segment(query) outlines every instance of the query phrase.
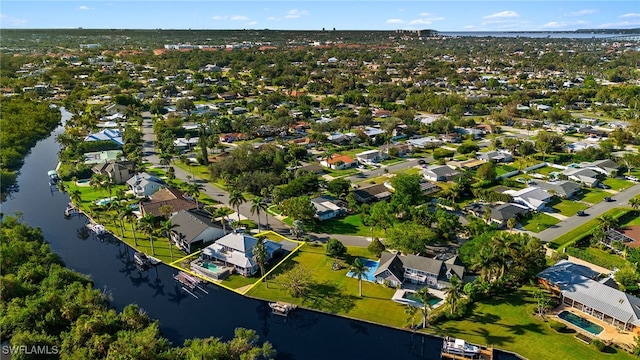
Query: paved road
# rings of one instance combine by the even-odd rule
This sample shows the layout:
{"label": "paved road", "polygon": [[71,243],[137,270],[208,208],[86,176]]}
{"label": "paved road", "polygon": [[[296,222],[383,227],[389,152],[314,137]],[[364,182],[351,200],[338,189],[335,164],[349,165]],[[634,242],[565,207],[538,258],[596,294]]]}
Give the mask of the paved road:
{"label": "paved road", "polygon": [[543,231],[537,234],[531,234],[545,242],[549,242],[574,228],[583,224],[589,220],[598,217],[607,211],[616,207],[627,206],[630,199],[640,194],[640,183],[633,186],[612,196],[613,201],[609,202],[604,201],[585,210],[587,216],[578,216],[576,215],[558,223],[554,226]]}
{"label": "paved road", "polygon": [[[154,166],[160,166],[159,161],[154,144],[155,140],[155,135],[153,131],[153,122],[150,113],[146,112],[142,114],[143,116],[143,124],[142,128],[143,138],[143,150],[146,162]],[[365,237],[334,234],[321,234],[308,232],[304,235],[309,237],[313,240],[326,241],[331,237],[339,239],[344,244],[350,246],[368,246],[369,240]],[[205,180],[196,178],[195,181],[203,185],[204,189],[202,192],[211,198],[229,207],[229,194],[225,191],[209,183]],[[288,226],[271,215],[267,215],[270,228],[276,232],[286,236],[290,236],[290,231]],[[251,213],[251,203],[245,203],[240,206],[240,215],[254,221],[257,225],[258,221],[257,215]],[[194,178],[193,174],[174,166],[176,178],[182,181],[187,182]],[[263,226],[266,225],[265,218],[265,213],[260,213],[260,222]]]}

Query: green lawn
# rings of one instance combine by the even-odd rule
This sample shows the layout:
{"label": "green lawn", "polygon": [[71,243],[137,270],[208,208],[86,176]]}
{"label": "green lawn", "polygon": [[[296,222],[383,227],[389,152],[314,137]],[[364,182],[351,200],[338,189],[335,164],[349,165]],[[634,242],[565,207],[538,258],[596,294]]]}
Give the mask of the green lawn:
{"label": "green lawn", "polygon": [[536,302],[533,296],[534,287],[527,286],[511,293],[501,296],[496,296],[471,305],[472,312],[463,320],[446,322],[433,325],[426,331],[442,336],[446,335],[467,340],[473,343],[489,345],[515,352],[529,359],[633,359],[633,356],[621,350],[617,350],[612,354],[599,353],[594,347],[587,345],[574,338],[574,334],[561,334],[551,329],[547,323],[531,315],[534,311]]}
{"label": "green lawn", "polygon": [[620,191],[630,187],[635,184],[632,182],[627,180],[615,178],[608,178],[602,182],[604,184],[608,186],[613,190]]}
{"label": "green lawn", "polygon": [[578,196],[578,200],[584,201],[591,204],[597,204],[603,201],[605,197],[612,196],[612,194],[603,190],[599,189],[592,188],[590,189],[583,189],[582,194]]}
{"label": "green lawn", "polygon": [[565,216],[574,216],[580,210],[584,210],[588,208],[588,205],[570,200],[561,200],[557,199],[551,205],[552,208],[556,210],[561,214]]}
{"label": "green lawn", "polygon": [[[591,219],[579,226],[578,226],[557,238],[550,243],[550,247],[554,249],[559,249],[567,246],[573,242],[584,237],[592,232],[594,228],[598,226],[598,223],[596,219]],[[617,219],[626,214],[631,210],[623,208],[615,208],[610,210],[605,213],[612,216]]]}
{"label": "green lawn", "polygon": [[407,160],[400,158],[390,158],[392,159],[388,159],[381,162],[381,164],[386,165],[391,165],[401,163]]}
{"label": "green lawn", "polygon": [[[318,223],[309,229],[311,231],[329,234],[355,235],[371,237],[371,229],[369,226],[365,226],[362,222],[362,214],[356,214],[354,215],[349,215],[343,218],[326,220]],[[380,237],[383,235],[382,231],[378,229],[374,229],[374,236]]]}
{"label": "green lawn", "polygon": [[537,233],[542,231],[556,224],[560,221],[556,218],[546,214],[542,213],[536,213],[538,214],[529,215],[520,220],[520,224],[527,230]]}
{"label": "green lawn", "polygon": [[334,178],[348,176],[356,174],[359,171],[355,168],[349,168],[341,170],[333,170],[335,169],[324,168],[325,172],[327,173]]}
{"label": "green lawn", "polygon": [[590,247],[586,249],[588,253],[597,258],[599,258],[609,263],[614,265],[618,268],[622,268],[630,264],[628,261],[617,255],[613,254],[601,249]]}

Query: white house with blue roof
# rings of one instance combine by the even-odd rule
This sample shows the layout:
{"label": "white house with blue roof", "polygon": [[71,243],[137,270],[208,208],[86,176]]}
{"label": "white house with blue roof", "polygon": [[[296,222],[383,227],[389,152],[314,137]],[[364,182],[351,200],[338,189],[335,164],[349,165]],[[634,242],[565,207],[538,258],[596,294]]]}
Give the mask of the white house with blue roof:
{"label": "white house with blue roof", "polygon": [[112,129],[108,128],[110,129],[105,129],[100,131],[96,133],[91,134],[85,137],[84,142],[92,141],[111,141],[121,146],[124,144],[121,133],[118,129]]}

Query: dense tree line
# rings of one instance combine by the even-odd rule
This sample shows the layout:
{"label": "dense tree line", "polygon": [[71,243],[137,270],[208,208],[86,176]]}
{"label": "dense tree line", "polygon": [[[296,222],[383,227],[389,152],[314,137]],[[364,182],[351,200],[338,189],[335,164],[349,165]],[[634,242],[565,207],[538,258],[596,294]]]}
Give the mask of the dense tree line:
{"label": "dense tree line", "polygon": [[48,102],[39,102],[18,97],[14,98],[3,99],[0,109],[0,190],[3,194],[15,183],[16,173],[21,166],[24,158],[37,141],[46,137],[60,123],[61,115],[57,108],[52,108]]}
{"label": "dense tree line", "polygon": [[[234,338],[226,342],[218,338],[195,339],[185,341],[184,347],[172,347],[168,340],[161,335],[158,322],[152,320],[136,305],[127,305],[121,313],[109,308],[108,300],[102,292],[93,288],[91,282],[87,277],[66,268],[60,258],[52,252],[48,244],[44,241],[42,231],[22,223],[16,217],[4,216],[0,230],[2,245],[0,249],[2,273],[0,277],[0,336],[12,346],[47,346],[52,354],[47,358],[94,359],[183,359],[187,358],[244,359],[261,359],[274,357],[276,353],[268,341],[260,345],[255,331],[240,328],[236,329]],[[26,358],[25,354],[15,354],[14,359]]]}

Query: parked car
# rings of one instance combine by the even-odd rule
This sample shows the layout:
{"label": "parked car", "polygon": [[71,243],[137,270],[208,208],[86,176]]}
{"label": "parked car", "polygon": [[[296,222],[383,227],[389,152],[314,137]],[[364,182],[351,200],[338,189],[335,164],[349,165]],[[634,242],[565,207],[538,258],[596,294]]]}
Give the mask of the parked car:
{"label": "parked car", "polygon": [[580,216],[584,216],[588,215],[582,210],[578,210],[580,211],[577,211],[577,215]]}
{"label": "parked car", "polygon": [[426,164],[426,161],[423,159],[419,159],[418,162],[418,164],[422,165]]}
{"label": "parked car", "polygon": [[633,176],[626,176],[625,178],[628,180],[635,181],[633,182],[637,182],[640,180],[637,177]]}
{"label": "parked car", "polygon": [[610,202],[614,200],[610,197],[608,196],[603,199],[607,202]]}

